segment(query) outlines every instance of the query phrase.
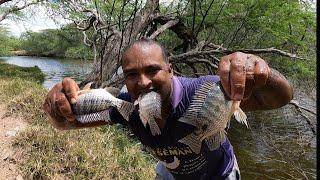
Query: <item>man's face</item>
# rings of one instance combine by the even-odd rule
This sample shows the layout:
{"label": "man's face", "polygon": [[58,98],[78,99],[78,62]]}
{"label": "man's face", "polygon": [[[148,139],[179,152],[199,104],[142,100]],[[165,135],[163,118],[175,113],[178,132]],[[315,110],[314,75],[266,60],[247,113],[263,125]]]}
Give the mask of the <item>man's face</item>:
{"label": "man's face", "polygon": [[167,64],[163,58],[161,48],[155,44],[151,45],[145,44],[135,44],[126,51],[123,58],[122,66],[125,78],[125,83],[127,87],[129,93],[134,100],[138,99],[139,95],[144,92],[148,92],[152,89],[160,93],[163,101],[168,101],[170,97],[171,93],[171,80],[173,75],[172,70],[169,64]]}

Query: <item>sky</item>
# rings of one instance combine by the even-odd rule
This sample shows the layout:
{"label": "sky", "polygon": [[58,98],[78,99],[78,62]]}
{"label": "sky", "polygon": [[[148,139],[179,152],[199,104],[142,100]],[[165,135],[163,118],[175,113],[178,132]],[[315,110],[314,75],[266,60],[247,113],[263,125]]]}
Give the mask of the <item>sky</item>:
{"label": "sky", "polygon": [[[6,19],[0,22],[0,25],[5,25],[11,33],[14,36],[18,37],[20,36],[22,32],[28,31],[32,31],[39,32],[40,30],[47,29],[55,29],[60,27],[60,25],[58,25],[50,18],[46,15],[46,10],[42,7],[37,7],[37,8],[34,12],[31,17],[27,18],[24,19],[26,20],[12,20]],[[63,24],[67,23],[66,20],[62,19],[57,19],[55,20]],[[25,10],[28,11],[28,9]]]}

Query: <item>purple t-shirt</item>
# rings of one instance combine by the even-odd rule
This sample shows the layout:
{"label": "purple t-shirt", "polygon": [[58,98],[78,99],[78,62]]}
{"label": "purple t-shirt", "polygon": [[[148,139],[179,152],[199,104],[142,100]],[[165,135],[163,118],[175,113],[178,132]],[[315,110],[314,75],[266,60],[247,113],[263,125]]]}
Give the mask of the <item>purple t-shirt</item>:
{"label": "purple t-shirt", "polygon": [[[171,102],[173,107],[170,112],[169,116],[163,129],[161,129],[161,135],[152,136],[148,124],[145,128],[141,121],[137,110],[130,115],[129,122],[125,121],[122,117],[116,110],[112,110],[111,117],[113,123],[119,123],[127,125],[137,137],[147,148],[153,156],[164,163],[167,168],[176,179],[222,179],[228,175],[232,170],[234,162],[234,154],[232,146],[227,138],[225,140],[217,150],[210,151],[207,146],[203,145],[199,154],[194,153],[188,146],[177,141],[179,140],[192,132],[196,127],[177,121],[181,117],[183,116],[187,109],[197,88],[199,88],[204,82],[209,81],[216,83],[220,80],[218,76],[203,76],[198,78],[194,78],[174,77],[172,81],[173,89]],[[128,101],[132,101],[128,93],[121,93],[118,98]]]}

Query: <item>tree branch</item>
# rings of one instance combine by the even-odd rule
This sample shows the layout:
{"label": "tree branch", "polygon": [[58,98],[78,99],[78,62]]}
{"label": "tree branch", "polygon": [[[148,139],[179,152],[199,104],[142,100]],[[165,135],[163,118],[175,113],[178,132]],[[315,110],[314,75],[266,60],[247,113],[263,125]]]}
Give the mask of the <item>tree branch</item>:
{"label": "tree branch", "polygon": [[13,0],[0,0],[0,5],[2,5],[2,4]]}
{"label": "tree branch", "polygon": [[175,25],[180,21],[178,20],[171,20],[173,21],[168,21],[167,23],[163,25],[154,32],[149,38],[151,39],[155,39],[156,37],[167,29],[170,28]]}
{"label": "tree branch", "polygon": [[189,51],[189,52],[177,55],[171,56],[169,58],[170,61],[174,61],[177,59],[184,59],[192,57],[196,57],[202,55],[224,54],[228,54],[239,51],[241,52],[248,53],[256,54],[269,53],[275,53],[284,56],[297,59],[302,59],[304,60],[305,58],[298,57],[294,54],[293,54],[271,47],[272,48],[260,49],[242,49],[230,50],[223,48],[225,49],[219,49],[204,51]]}
{"label": "tree branch", "polygon": [[[27,7],[38,3],[44,0],[37,0],[39,1],[28,3],[25,4],[25,5],[18,7],[19,6],[14,6],[12,7],[1,15],[0,18],[0,22],[4,20],[7,16],[13,13],[21,10],[27,8]],[[0,5],[2,4],[0,0]],[[7,2],[9,1],[4,1]]]}
{"label": "tree branch", "polygon": [[311,129],[314,134],[316,135],[315,125],[311,122],[311,120],[300,110],[302,109],[307,111],[315,115],[316,115],[316,112],[313,111],[303,106],[300,106],[297,101],[293,100],[292,100],[288,103],[294,105],[295,107],[302,116],[306,119],[307,123]]}

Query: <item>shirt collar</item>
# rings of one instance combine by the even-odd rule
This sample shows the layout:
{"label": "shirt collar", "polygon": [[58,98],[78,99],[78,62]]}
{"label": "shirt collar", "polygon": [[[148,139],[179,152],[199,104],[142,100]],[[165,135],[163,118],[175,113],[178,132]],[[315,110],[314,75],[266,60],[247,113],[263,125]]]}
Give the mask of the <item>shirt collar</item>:
{"label": "shirt collar", "polygon": [[175,76],[173,76],[172,83],[172,90],[173,88],[172,92],[171,103],[174,109],[178,106],[179,103],[182,99],[183,91],[183,87],[181,83],[177,77]]}

